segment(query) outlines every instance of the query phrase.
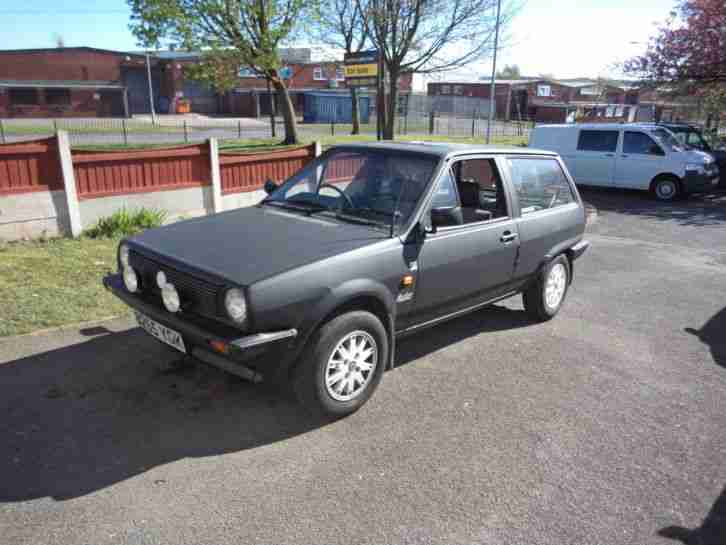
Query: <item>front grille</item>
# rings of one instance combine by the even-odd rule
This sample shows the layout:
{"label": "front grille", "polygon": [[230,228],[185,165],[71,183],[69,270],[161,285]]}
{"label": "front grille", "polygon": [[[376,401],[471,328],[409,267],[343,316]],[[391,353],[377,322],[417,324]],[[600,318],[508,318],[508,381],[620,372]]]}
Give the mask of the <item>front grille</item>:
{"label": "front grille", "polygon": [[168,282],[173,284],[179,293],[183,310],[191,311],[204,316],[215,318],[219,317],[217,301],[221,286],[215,285],[207,281],[186,273],[177,270],[163,263],[158,262],[131,250],[129,256],[130,264],[137,272],[141,278],[141,291],[154,299],[154,301],[163,307],[161,299],[161,290],[157,287],[156,276],[159,271],[163,271],[166,276]]}

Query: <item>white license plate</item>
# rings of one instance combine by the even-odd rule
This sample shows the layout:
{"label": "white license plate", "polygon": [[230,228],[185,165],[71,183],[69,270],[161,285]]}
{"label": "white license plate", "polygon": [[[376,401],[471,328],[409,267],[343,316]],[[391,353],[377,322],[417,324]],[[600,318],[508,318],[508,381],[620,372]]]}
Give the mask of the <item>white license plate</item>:
{"label": "white license plate", "polygon": [[184,353],[186,353],[186,349],[182,337],[180,333],[164,326],[148,317],[136,311],[136,318],[138,323],[146,332],[163,342]]}

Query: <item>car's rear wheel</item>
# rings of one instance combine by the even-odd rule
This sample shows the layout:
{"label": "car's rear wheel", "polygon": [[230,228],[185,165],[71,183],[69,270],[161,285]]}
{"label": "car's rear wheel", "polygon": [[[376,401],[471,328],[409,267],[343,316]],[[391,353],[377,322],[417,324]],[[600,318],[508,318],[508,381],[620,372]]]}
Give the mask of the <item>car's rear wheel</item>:
{"label": "car's rear wheel", "polygon": [[314,414],[330,417],[341,417],[355,412],[370,398],[380,382],[388,357],[388,340],[384,326],[376,316],[366,311],[352,311],[338,316],[323,325],[313,336],[302,360],[294,372],[293,385],[297,399]]}
{"label": "car's rear wheel", "polygon": [[560,309],[564,301],[569,284],[570,274],[570,266],[569,261],[565,255],[560,255],[545,266],[536,281],[524,292],[523,297],[524,306],[527,313],[536,320],[545,321],[554,317]]}
{"label": "car's rear wheel", "polygon": [[679,180],[673,176],[662,176],[653,181],[652,190],[653,194],[658,201],[669,202],[675,200],[679,197],[681,192]]}

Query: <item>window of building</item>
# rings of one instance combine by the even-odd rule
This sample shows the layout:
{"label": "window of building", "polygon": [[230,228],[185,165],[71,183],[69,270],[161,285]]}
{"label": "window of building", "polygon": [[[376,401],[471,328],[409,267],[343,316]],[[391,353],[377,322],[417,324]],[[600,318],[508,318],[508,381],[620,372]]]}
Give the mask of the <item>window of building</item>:
{"label": "window of building", "polygon": [[341,81],[345,80],[345,75],[344,68],[341,66],[337,66],[336,69],[336,80]]}
{"label": "window of building", "polygon": [[445,95],[447,95],[451,93],[451,89],[449,85],[442,85],[441,89],[441,93]]}
{"label": "window of building", "polygon": [[71,105],[71,97],[69,89],[45,89],[45,100],[46,104],[51,105]]}
{"label": "window of building", "polygon": [[260,75],[251,68],[249,67],[240,67],[238,71],[238,77],[243,78],[257,78],[261,77]]}
{"label": "window of building", "polygon": [[550,85],[537,85],[537,96],[540,97],[548,97],[552,96],[552,92],[551,87]]}
{"label": "window of building", "polygon": [[581,151],[610,152],[609,153],[615,152],[617,146],[619,131],[611,130],[581,130],[579,136],[577,149]]}
{"label": "window of building", "polygon": [[34,105],[38,104],[38,93],[37,89],[31,88],[11,88],[8,93],[10,105]]}
{"label": "window of building", "polygon": [[462,95],[463,93],[463,86],[461,85],[455,85],[453,88],[454,94],[457,95]]}
{"label": "window of building", "polygon": [[623,154],[630,154],[653,155],[662,156],[666,154],[657,143],[646,134],[641,132],[626,131],[624,135],[623,148]]}
{"label": "window of building", "polygon": [[557,161],[549,158],[510,158],[508,161],[511,173],[512,181],[516,190],[522,215],[571,203],[574,199],[570,185]]}
{"label": "window of building", "polygon": [[322,67],[318,66],[313,69],[313,79],[317,81],[324,80],[325,78],[324,76]]}

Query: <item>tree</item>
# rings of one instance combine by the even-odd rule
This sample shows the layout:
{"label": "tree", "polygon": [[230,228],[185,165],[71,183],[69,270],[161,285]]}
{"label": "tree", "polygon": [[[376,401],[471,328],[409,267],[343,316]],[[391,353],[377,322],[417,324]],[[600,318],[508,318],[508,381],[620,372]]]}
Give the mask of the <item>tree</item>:
{"label": "tree", "polygon": [[[343,50],[347,54],[360,52],[370,45],[369,36],[368,12],[366,0],[324,0],[320,3],[316,26],[319,39],[324,43],[337,49]],[[360,134],[360,129],[358,96],[356,87],[350,87],[352,114],[352,134]]]}
{"label": "tree", "polygon": [[726,11],[723,0],[681,0],[677,5],[667,21],[650,41],[645,53],[626,62],[624,66],[626,72],[639,76],[643,80],[653,84],[689,82],[707,84],[726,83]]}
{"label": "tree", "polygon": [[518,79],[522,78],[521,70],[519,66],[515,64],[511,65],[506,65],[500,70],[496,72],[496,77],[500,79]]}
{"label": "tree", "polygon": [[299,143],[295,114],[286,84],[280,73],[283,64],[279,54],[280,43],[291,38],[296,27],[310,6],[311,0],[127,0],[132,12],[130,28],[142,47],[158,48],[162,39],[187,50],[200,50],[203,56],[201,62],[189,71],[194,77],[212,84],[221,92],[235,86],[239,67],[248,67],[269,80],[277,93],[283,116],[285,129],[285,144]]}
{"label": "tree", "polygon": [[[383,135],[385,139],[393,139],[399,78],[407,73],[432,73],[453,70],[491,54],[495,28],[495,9],[497,0],[368,0],[367,7],[371,39],[382,53],[390,84],[384,116]],[[515,12],[508,5],[503,7],[499,28],[506,27]]]}

